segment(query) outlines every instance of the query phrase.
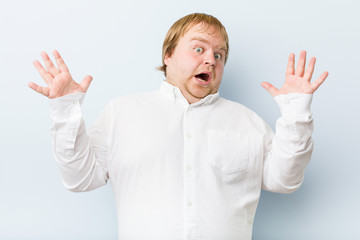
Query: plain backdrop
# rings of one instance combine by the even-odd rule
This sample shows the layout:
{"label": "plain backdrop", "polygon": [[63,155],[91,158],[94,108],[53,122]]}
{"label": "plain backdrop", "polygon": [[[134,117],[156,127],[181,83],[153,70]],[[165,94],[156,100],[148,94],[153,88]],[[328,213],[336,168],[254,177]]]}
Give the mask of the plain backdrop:
{"label": "plain backdrop", "polygon": [[263,192],[259,204],[254,223],[253,239],[264,240],[360,239],[360,153],[359,71],[360,39],[360,3],[355,0],[327,1],[307,0],[217,0],[146,1],[72,0],[53,0],[9,1],[0,0],[0,201],[0,239],[104,240],[117,238],[117,227],[115,205],[110,185],[85,193],[71,193],[64,188],[52,153],[51,124],[47,99],[26,87],[29,80],[44,84],[31,62],[35,59],[40,59],[40,52],[56,49],[62,54],[74,78],[79,81],[88,73],[94,77],[82,107],[87,126],[91,125],[107,102],[120,95],[156,90],[164,79],[163,74],[154,69],[161,64],[162,42],[171,24],[182,16],[195,12],[209,13],[220,19],[227,29],[230,39],[230,54],[219,93],[222,97],[242,103],[255,111],[273,127],[280,113],[273,99],[259,84],[263,81],[268,81],[279,87],[283,84],[288,54],[294,52],[297,58],[302,49],[308,50],[308,56],[317,56],[317,61],[314,79],[326,70],[331,74],[314,96],[312,107],[315,129],[313,136],[315,144],[312,160],[307,169],[304,183],[297,192],[287,195]]}

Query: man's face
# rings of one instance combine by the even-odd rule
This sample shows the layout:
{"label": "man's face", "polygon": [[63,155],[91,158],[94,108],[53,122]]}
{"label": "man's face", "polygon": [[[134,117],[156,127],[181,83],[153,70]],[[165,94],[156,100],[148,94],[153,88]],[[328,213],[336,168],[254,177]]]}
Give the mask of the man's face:
{"label": "man's face", "polygon": [[225,41],[219,32],[213,27],[207,27],[201,23],[191,27],[179,41],[171,56],[165,56],[164,62],[167,66],[166,70],[167,82],[179,88],[184,96],[190,104],[196,102],[210,94],[216,93],[220,85],[223,74],[225,61],[226,47]]}

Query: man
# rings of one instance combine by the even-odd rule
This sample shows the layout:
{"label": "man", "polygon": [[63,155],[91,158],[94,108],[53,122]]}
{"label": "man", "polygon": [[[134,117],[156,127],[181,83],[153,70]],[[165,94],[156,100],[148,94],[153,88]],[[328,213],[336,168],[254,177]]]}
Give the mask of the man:
{"label": "man", "polygon": [[184,239],[219,240],[251,239],[253,221],[261,189],[288,194],[297,189],[303,181],[304,171],[312,153],[313,143],[311,138],[312,124],[310,109],[312,94],[324,81],[329,73],[325,72],[316,81],[311,82],[316,58],[311,58],[305,71],[306,51],[301,51],[296,71],[294,67],[294,54],[290,54],[284,84],[279,90],[266,81],[261,85],[273,95],[281,110],[282,116],[277,122],[275,135],[268,125],[254,113],[240,104],[220,98],[218,92],[229,50],[228,38],[225,28],[215,17],[204,14],[191,14],[180,19],[170,28],[163,45],[163,66],[159,68],[165,73],[166,79],[162,84],[160,90],[149,93],[119,97],[109,103],[96,122],[87,133],[81,116],[80,105],[92,79],[89,75],[79,84],[73,80],[64,62],[57,51],[53,52],[58,68],[54,66],[46,53],[41,53],[46,69],[37,61],[33,63],[48,86],[41,87],[34,83],[28,84],[32,89],[50,98],[53,125],[54,151],[65,186],[72,191],[88,191],[103,185],[110,179],[115,197],[118,215],[119,239],[157,240]]}

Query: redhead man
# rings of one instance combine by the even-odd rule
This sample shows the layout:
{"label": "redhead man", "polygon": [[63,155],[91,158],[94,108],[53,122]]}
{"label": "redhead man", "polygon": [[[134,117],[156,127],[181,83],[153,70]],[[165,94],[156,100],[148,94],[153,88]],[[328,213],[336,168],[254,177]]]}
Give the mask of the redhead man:
{"label": "redhead man", "polygon": [[310,159],[313,146],[311,135],[313,126],[310,110],[312,95],[328,76],[326,71],[315,81],[311,82],[316,58],[311,58],[305,70],[306,52],[301,51],[296,71],[294,65],[294,53],[289,56],[284,85],[279,89],[266,82],[261,84],[276,99],[282,114],[276,125],[276,133],[256,114],[242,105],[219,97],[218,92],[229,50],[228,37],[224,26],[213,16],[195,13],[181,18],[170,28],[163,45],[163,64],[159,69],[164,71],[166,77],[159,90],[148,93],[119,97],[108,104],[92,127],[87,131],[81,115],[80,105],[92,79],[89,75],[79,84],[73,80],[66,65],[57,51],[53,52],[57,65],[57,69],[45,52],[41,53],[46,69],[37,60],[33,63],[48,86],[43,88],[34,83],[28,83],[32,89],[50,98],[51,114],[53,121],[54,154],[59,165],[64,184],[70,191],[88,191],[104,185],[111,180],[118,214],[118,232],[120,240],[234,240],[251,239],[253,222],[260,195],[261,189],[282,193],[294,192],[302,183],[306,166]]}

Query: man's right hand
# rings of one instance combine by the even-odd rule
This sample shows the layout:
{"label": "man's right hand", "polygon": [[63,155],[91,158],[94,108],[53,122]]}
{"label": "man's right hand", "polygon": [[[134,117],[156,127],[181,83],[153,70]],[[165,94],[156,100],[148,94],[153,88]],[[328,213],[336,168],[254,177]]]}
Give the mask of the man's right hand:
{"label": "man's right hand", "polygon": [[28,86],[35,91],[49,98],[56,98],[75,93],[80,92],[86,92],[92,80],[92,77],[88,75],[82,80],[80,84],[74,81],[70,73],[68,68],[61,57],[58,51],[54,50],[53,53],[58,68],[56,68],[51,60],[45,51],[41,53],[42,58],[45,64],[46,69],[42,66],[40,62],[36,60],[34,60],[33,64],[36,68],[48,86],[44,87],[40,86],[33,82],[29,82]]}

